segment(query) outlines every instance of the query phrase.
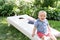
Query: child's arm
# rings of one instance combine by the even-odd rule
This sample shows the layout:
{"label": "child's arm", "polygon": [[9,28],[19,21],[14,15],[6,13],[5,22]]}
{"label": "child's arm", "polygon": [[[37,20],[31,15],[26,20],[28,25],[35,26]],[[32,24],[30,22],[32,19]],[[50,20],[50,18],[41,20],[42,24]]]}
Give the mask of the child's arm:
{"label": "child's arm", "polygon": [[36,27],[34,27],[32,33],[32,37],[34,37],[36,29]]}
{"label": "child's arm", "polygon": [[48,31],[51,32],[50,25],[48,23]]}

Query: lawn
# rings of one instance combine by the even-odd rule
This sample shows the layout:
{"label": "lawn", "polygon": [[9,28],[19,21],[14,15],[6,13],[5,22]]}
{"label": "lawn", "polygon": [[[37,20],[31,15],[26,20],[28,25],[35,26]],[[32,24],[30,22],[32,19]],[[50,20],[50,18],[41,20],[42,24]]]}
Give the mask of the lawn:
{"label": "lawn", "polygon": [[[19,31],[11,25],[10,27],[7,26],[8,24],[6,20],[6,17],[0,17],[0,40],[31,40],[29,38],[24,35]],[[60,21],[55,21],[49,20],[50,25],[54,28],[60,31]],[[57,39],[60,40],[60,38]]]}

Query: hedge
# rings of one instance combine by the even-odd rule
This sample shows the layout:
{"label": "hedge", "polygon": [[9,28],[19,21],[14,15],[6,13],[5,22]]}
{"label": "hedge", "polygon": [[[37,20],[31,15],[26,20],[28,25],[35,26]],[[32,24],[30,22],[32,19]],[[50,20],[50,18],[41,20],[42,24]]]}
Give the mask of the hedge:
{"label": "hedge", "polygon": [[[40,0],[35,0],[34,2],[25,2],[23,0],[18,0],[19,1],[19,5],[15,4],[15,1],[14,2],[10,0],[9,4],[8,2],[6,2],[7,0],[0,0],[0,16],[11,16],[11,15],[14,15],[17,14],[17,15],[26,14],[31,16],[37,19],[38,17],[37,16],[38,16],[38,13],[40,10],[45,10],[47,12],[47,19],[49,19],[49,20],[60,20],[60,6],[57,7],[55,3],[55,6],[54,6],[54,2],[56,2],[57,3],[57,0],[53,0],[53,1],[52,0],[49,0],[49,1],[47,0],[46,1],[43,1],[43,3]],[[47,5],[46,2],[47,2]],[[48,1],[48,2],[47,2]],[[50,1],[50,2],[49,1]],[[53,4],[52,4],[53,3]],[[42,6],[43,5],[43,6]]]}

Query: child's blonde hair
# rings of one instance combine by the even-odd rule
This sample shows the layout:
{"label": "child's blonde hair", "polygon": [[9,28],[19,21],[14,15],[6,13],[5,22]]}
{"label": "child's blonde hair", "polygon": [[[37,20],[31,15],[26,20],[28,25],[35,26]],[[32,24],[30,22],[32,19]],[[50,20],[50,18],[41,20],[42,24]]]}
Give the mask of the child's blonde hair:
{"label": "child's blonde hair", "polygon": [[39,11],[38,15],[41,15],[39,14],[43,13],[47,15],[47,12],[43,10],[41,11]]}

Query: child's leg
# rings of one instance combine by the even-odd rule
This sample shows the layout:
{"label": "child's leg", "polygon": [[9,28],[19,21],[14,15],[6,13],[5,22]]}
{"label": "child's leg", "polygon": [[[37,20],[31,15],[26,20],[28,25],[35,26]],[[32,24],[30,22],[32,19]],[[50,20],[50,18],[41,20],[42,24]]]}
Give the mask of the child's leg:
{"label": "child's leg", "polygon": [[46,40],[46,36],[42,33],[41,32],[37,32],[38,37],[42,39],[42,40]]}
{"label": "child's leg", "polygon": [[50,36],[51,40],[57,40],[55,36],[52,34],[48,35]]}
{"label": "child's leg", "polygon": [[57,40],[55,36],[53,35],[49,29],[50,29],[49,27],[48,31],[49,35],[47,36],[49,36],[51,40]]}
{"label": "child's leg", "polygon": [[46,40],[46,38],[45,37],[47,36],[44,36],[43,35],[42,40]]}

